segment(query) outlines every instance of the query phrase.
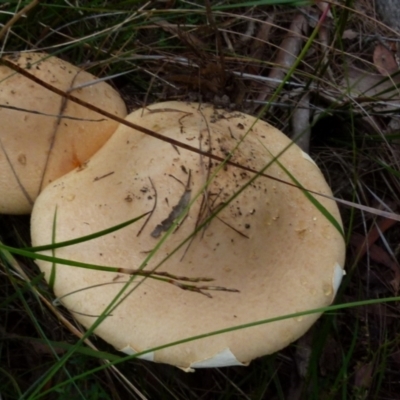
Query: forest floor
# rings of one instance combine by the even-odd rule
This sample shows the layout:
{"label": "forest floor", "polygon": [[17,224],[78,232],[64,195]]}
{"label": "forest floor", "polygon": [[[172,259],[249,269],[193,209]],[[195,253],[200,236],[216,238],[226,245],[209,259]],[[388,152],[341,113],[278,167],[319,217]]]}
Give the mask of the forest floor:
{"label": "forest floor", "polygon": [[[131,111],[155,102],[169,100],[210,102],[216,107],[245,112],[265,120],[296,140],[297,144],[314,159],[331,187],[341,212],[347,249],[344,278],[334,304],[344,306],[325,313],[305,336],[280,352],[254,360],[248,367],[233,367],[199,370],[189,374],[174,367],[131,358],[126,360],[108,344],[93,336],[91,340],[96,349],[78,343],[80,328],[66,310],[53,304],[55,297],[32,260],[0,246],[0,395],[2,399],[127,399],[286,399],[290,400],[361,399],[400,399],[400,215],[400,116],[399,32],[387,26],[375,12],[372,0],[334,2],[312,1],[232,1],[206,2],[181,0],[127,1],[11,1],[0,4],[0,34],[3,56],[19,51],[44,51],[83,67],[96,76],[107,79],[121,94]],[[30,216],[0,215],[0,242],[19,250],[30,247]]]}

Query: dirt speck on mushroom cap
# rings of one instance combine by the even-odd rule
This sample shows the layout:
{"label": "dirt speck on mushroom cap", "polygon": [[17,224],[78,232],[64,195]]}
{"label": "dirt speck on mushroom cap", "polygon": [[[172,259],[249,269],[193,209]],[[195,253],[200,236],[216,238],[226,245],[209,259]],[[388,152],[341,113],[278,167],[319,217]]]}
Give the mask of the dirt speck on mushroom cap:
{"label": "dirt speck on mushroom cap", "polygon": [[[220,166],[220,162],[158,140],[121,125],[115,134],[81,171],[76,170],[54,182],[39,196],[32,215],[32,238],[34,246],[51,242],[54,211],[57,205],[56,241],[68,240],[99,231],[150,211],[151,216],[145,225],[140,221],[121,230],[89,242],[55,250],[58,257],[131,269],[138,268],[160,239],[151,234],[170,217],[176,207],[193,202],[187,215],[147,264],[149,270],[161,263],[158,269],[180,276],[214,278],[213,285],[239,289],[240,293],[212,292],[212,299],[149,279],[140,284],[97,329],[96,333],[119,349],[140,351],[192,336],[327,305],[332,302],[344,261],[344,242],[340,233],[305,196],[301,190],[265,177],[259,176],[252,181],[253,173],[231,165]],[[150,106],[129,115],[128,120],[166,136],[222,157],[232,154],[232,161],[257,171],[267,166],[264,173],[291,183],[290,177],[272,158],[279,155],[279,161],[305,188],[330,195],[330,190],[317,166],[283,134],[266,123],[240,113],[215,110],[212,106],[169,102]],[[200,366],[212,366],[219,354],[230,354],[240,363],[246,363],[255,358],[281,349],[303,334],[319,316],[312,315],[296,320],[290,319],[215,336],[157,351],[151,355],[152,360],[189,368],[204,360],[214,360]],[[95,318],[84,315],[99,315],[122,287],[117,282],[126,278],[109,273],[58,266],[55,293],[60,297],[83,287],[87,289],[62,298],[68,308],[81,312],[75,316],[84,326],[90,326]],[[341,225],[340,216],[335,202],[324,198],[317,199]],[[48,262],[37,262],[48,278],[51,266]],[[93,284],[115,282],[99,288],[88,288]],[[137,277],[132,287],[144,278]]]}

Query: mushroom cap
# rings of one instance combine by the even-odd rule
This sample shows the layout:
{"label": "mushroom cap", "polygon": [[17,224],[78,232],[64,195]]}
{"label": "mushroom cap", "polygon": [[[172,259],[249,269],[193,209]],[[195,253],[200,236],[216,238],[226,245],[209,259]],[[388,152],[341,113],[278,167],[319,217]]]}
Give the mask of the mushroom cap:
{"label": "mushroom cap", "polygon": [[[52,181],[84,163],[89,158],[105,143],[118,126],[117,122],[108,119],[84,107],[63,98],[5,66],[0,65],[0,185],[2,189],[0,199],[0,213],[17,214],[30,213],[34,201],[41,190]],[[31,74],[63,91],[68,91],[72,88],[96,80],[94,76],[67,62],[43,53],[17,53],[6,58],[21,67],[29,70]],[[71,91],[73,95],[100,108],[104,109],[122,118],[126,116],[126,108],[120,95],[105,81]],[[60,114],[65,118],[57,118]],[[71,119],[64,116],[76,118]]]}
{"label": "mushroom cap", "polygon": [[[147,263],[145,270],[151,270],[162,262],[158,269],[178,276],[214,278],[212,285],[238,289],[238,293],[219,291],[211,292],[212,298],[178,288],[170,284],[136,276],[129,289],[134,289],[112,313],[96,328],[95,333],[118,349],[130,354],[179,340],[235,326],[330,305],[333,300],[342,277],[345,249],[342,235],[298,188],[259,175],[237,197],[229,199],[256,174],[230,165],[223,167],[212,177],[220,163],[191,151],[176,147],[121,124],[110,140],[83,168],[72,172],[54,182],[43,191],[35,203],[31,223],[33,246],[51,243],[56,207],[57,217],[54,231],[57,243],[103,230],[153,210],[146,224],[141,220],[122,229],[89,241],[54,250],[56,257],[118,268],[137,269],[155,247],[175,216],[192,200],[188,214]],[[209,105],[168,102],[153,105],[133,112],[127,120],[184,143],[223,157],[244,139],[232,156],[231,161],[258,171],[279,154],[279,161],[305,188],[328,195],[331,191],[316,164],[282,133],[268,124],[242,113],[217,110]],[[151,352],[146,359],[175,365],[187,370],[194,368],[246,364],[254,358],[275,352],[297,339],[315,322],[319,315],[313,314],[232,331]],[[89,327],[117,294],[130,275],[57,265],[54,291],[84,326]],[[285,171],[275,161],[265,170],[268,175],[291,182]],[[336,202],[319,196],[319,201],[341,225],[341,221]],[[219,213],[198,230],[191,240],[172,253],[209,216],[219,209]],[[38,265],[48,280],[52,263],[37,260]]]}

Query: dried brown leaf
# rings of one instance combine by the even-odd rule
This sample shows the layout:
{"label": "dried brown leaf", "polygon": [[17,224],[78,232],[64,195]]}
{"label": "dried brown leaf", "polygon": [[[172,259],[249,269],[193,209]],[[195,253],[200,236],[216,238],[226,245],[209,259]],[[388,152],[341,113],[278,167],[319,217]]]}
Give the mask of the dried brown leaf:
{"label": "dried brown leaf", "polygon": [[371,384],[372,380],[373,372],[373,364],[371,363],[368,363],[364,364],[359,364],[356,368],[354,379],[354,385],[359,388],[369,388]]}
{"label": "dried brown leaf", "polygon": [[385,46],[380,43],[375,46],[373,57],[373,61],[375,66],[381,75],[388,76],[394,73],[398,70],[398,66],[393,53]]}
{"label": "dried brown leaf", "polygon": [[386,104],[378,105],[375,108],[376,111],[380,110],[387,111],[396,110],[400,105],[400,78],[399,73],[388,79],[386,79],[379,74],[373,74],[351,66],[346,69],[345,70],[346,75],[342,82],[343,88],[350,98],[355,98],[357,102],[359,97],[369,98],[371,102],[374,99],[382,102],[389,99]]}

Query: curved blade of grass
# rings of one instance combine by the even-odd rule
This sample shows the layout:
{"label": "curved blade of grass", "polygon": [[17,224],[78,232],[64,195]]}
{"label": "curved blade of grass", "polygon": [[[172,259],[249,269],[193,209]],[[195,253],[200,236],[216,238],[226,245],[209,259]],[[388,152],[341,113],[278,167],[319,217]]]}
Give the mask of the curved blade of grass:
{"label": "curved blade of grass", "polygon": [[55,249],[65,247],[92,240],[105,235],[112,233],[125,227],[138,221],[150,213],[150,211],[139,216],[122,223],[89,235],[83,236],[76,239],[55,243],[47,245],[32,247],[26,247],[22,249],[30,252],[36,252]]}
{"label": "curved blade of grass", "polygon": [[[55,281],[56,277],[56,265],[55,261],[52,261],[51,271],[50,274],[48,284],[52,291],[54,288]],[[56,233],[57,213],[57,205],[54,213],[52,229],[52,239],[51,241],[53,245],[56,241]],[[55,256],[55,249],[53,248],[51,249],[52,255],[54,258]]]}
{"label": "curved blade of grass", "polygon": [[5,250],[11,253],[19,255],[28,258],[33,259],[37,259],[53,263],[88,269],[110,272],[119,273],[120,268],[95,264],[86,263],[57,257],[40,254],[35,253],[30,251],[9,246],[0,243],[0,250]]}
{"label": "curved blade of grass", "polygon": [[[119,363],[134,359],[152,352],[158,351],[170,347],[222,334],[242,329],[249,329],[253,327],[284,320],[318,313],[330,312],[368,305],[400,301],[400,297],[388,297],[390,298],[365,300],[329,306],[285,315],[235,326],[183,339],[166,344],[154,347],[138,353],[124,357],[115,361],[111,361],[109,365],[115,365]],[[89,375],[103,370],[107,366],[100,366],[84,373],[73,377],[73,381],[84,379]],[[58,389],[71,382],[69,381],[65,381],[55,386],[51,389],[44,391],[39,394],[34,399],[40,398],[54,390]]]}
{"label": "curved blade of grass", "polygon": [[[41,339],[33,337],[26,337],[19,335],[14,335],[6,338],[6,339],[11,340],[20,340],[27,343],[36,343],[48,346],[52,348],[57,349],[67,350],[73,346],[72,344],[66,342],[52,341],[48,341]],[[91,348],[82,346],[75,352],[81,354],[86,355],[93,358],[112,361],[117,361],[124,357],[104,351],[97,351]]]}
{"label": "curved blade of grass", "polygon": [[[34,314],[18,283],[11,280],[14,287],[15,291],[25,310],[33,324],[33,325],[39,334],[52,351],[53,356],[54,356],[58,363],[60,363],[62,359],[50,345],[50,340],[48,340],[46,335],[37,319]],[[6,261],[4,265],[8,271],[12,264],[11,260],[12,256],[7,250],[2,255]],[[61,363],[60,366],[63,370],[66,375],[71,379],[72,378],[69,372],[65,367],[65,363]],[[26,285],[30,287],[32,293],[34,293],[32,281],[25,281]],[[80,390],[78,386],[74,384],[75,388],[82,398],[84,397]],[[0,250],[2,245],[0,241]]]}
{"label": "curved blade of grass", "polygon": [[302,186],[301,182],[298,181],[290,172],[279,160],[278,158],[275,158],[275,161],[279,166],[290,178],[300,189],[305,196],[315,207],[334,227],[340,234],[344,240],[345,236],[341,225],[331,213],[308,191]]}

